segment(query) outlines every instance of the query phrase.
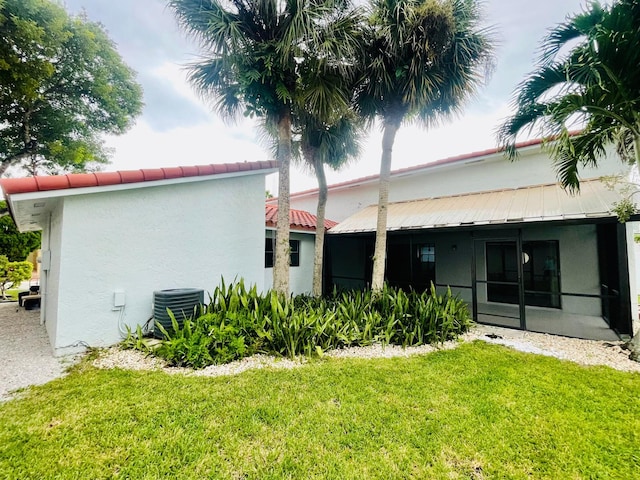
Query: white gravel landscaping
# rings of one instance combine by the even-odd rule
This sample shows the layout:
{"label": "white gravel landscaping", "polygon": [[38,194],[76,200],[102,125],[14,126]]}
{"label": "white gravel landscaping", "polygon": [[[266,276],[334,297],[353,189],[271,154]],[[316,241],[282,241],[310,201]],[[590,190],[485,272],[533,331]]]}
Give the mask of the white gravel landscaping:
{"label": "white gravel landscaping", "polygon": [[[522,351],[555,357],[585,365],[604,365],[623,371],[640,372],[640,363],[628,359],[628,352],[622,348],[623,342],[608,342],[577,339],[480,325],[457,341],[447,342],[443,345],[411,347],[404,349],[400,347],[375,345],[368,347],[351,348],[327,352],[328,357],[336,358],[357,357],[361,358],[400,357],[427,353],[440,349],[455,348],[463,342],[477,340],[500,344]],[[0,353],[2,360],[0,371],[0,403],[12,397],[14,391],[28,386],[42,384],[64,375],[65,371],[77,358],[72,357],[57,358],[53,355],[44,326],[39,325],[39,311],[26,311],[13,303],[0,303]],[[196,371],[190,369],[167,367],[164,362],[156,358],[145,356],[139,352],[112,347],[104,350],[93,364],[99,368],[118,368],[138,370],[162,370],[168,373],[201,376],[235,375],[249,369],[272,368],[293,368],[307,362],[304,358],[294,360],[257,355],[224,365],[212,366]]]}
{"label": "white gravel landscaping", "polygon": [[44,384],[56,378],[63,376],[66,369],[76,359],[67,357],[54,357],[45,328],[40,323],[40,310],[27,310],[19,308],[17,302],[5,302],[0,304],[0,354],[2,365],[0,369],[0,402],[5,401],[13,396],[9,392],[33,385]]}
{"label": "white gravel landscaping", "polygon": [[[489,326],[478,325],[470,332],[464,335],[464,341],[479,339],[491,343],[501,344],[521,351],[550,356],[574,362],[583,365],[604,365],[619,370],[633,372],[640,372],[640,363],[630,360],[628,351],[622,348],[624,342],[620,341],[612,342],[606,341],[586,340]],[[492,338],[495,334],[499,338]]]}
{"label": "white gravel landscaping", "polygon": [[[464,342],[478,340],[504,345],[520,351],[555,357],[584,365],[605,365],[618,370],[640,372],[640,363],[628,359],[628,352],[622,348],[623,342],[608,342],[579,339],[479,325],[456,341],[452,341],[436,346],[427,345],[404,348],[397,346],[388,346],[374,345],[367,347],[355,347],[327,352],[326,356],[334,358],[378,358],[405,357],[427,353],[442,349],[450,349],[455,348]],[[121,350],[116,346],[104,351],[100,357],[94,361],[94,365],[99,368],[158,369],[173,374],[177,373],[189,375],[208,376],[235,375],[249,369],[269,368],[292,368],[307,362],[304,358],[292,360],[261,355],[257,355],[224,365],[212,366],[196,371],[189,369],[168,367],[159,359],[145,356],[139,352],[130,350]]]}

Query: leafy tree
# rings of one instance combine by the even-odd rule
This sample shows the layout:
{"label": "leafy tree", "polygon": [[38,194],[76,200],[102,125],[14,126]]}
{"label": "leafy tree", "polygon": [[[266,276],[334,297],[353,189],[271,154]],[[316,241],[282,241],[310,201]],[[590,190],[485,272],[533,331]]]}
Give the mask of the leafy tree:
{"label": "leafy tree", "polygon": [[7,299],[5,291],[21,283],[20,282],[30,279],[33,270],[33,266],[29,261],[10,262],[5,255],[0,255],[0,296],[3,300]]}
{"label": "leafy tree", "polygon": [[40,232],[29,232],[21,233],[18,231],[14,222],[10,215],[0,216],[0,254],[8,257],[9,261],[24,261],[30,253],[40,247],[41,239]]}
{"label": "leafy tree", "polygon": [[0,200],[0,255],[6,256],[10,262],[24,261],[30,253],[40,247],[41,239],[41,232],[30,232],[20,233],[17,228],[14,221],[8,213],[6,202]]}
{"label": "leafy tree", "polygon": [[[538,136],[555,139],[551,144],[551,152],[561,184],[572,190],[579,190],[579,166],[593,165],[606,156],[606,147],[615,145],[624,160],[640,164],[640,3],[636,0],[621,0],[604,7],[598,2],[592,2],[584,12],[570,17],[563,23],[552,29],[541,45],[542,54],[537,67],[518,87],[514,101],[516,113],[503,124],[498,132],[499,140],[511,158],[516,158],[516,138],[520,133],[535,130]],[[581,127],[578,134],[569,130]]]}
{"label": "leafy tree", "polygon": [[32,175],[42,170],[51,173],[63,171],[84,171],[108,162],[107,153],[100,138],[103,133],[122,134],[142,110],[142,91],[132,70],[124,64],[114,45],[101,25],[89,21],[82,16],[69,16],[62,7],[47,0],[0,0],[0,177],[10,166],[22,163]]}
{"label": "leafy tree", "polygon": [[[191,66],[190,80],[203,95],[215,99],[214,109],[230,120],[240,113],[261,118],[277,132],[279,175],[277,233],[274,268],[274,290],[286,294],[289,290],[289,178],[292,142],[292,110],[303,105],[322,116],[328,116],[327,108],[336,102],[326,102],[325,97],[335,95],[333,76],[325,74],[350,65],[344,60],[352,57],[358,17],[354,15],[348,0],[170,0],[169,5],[176,15],[181,26],[202,44],[205,58]],[[302,86],[302,78],[312,79],[312,72],[314,81],[307,85]]]}
{"label": "leafy tree", "polygon": [[492,41],[490,28],[480,28],[480,12],[477,0],[372,0],[372,8],[365,48],[361,63],[363,83],[357,94],[357,104],[362,115],[370,119],[380,118],[383,131],[377,225],[372,284],[373,291],[381,291],[384,280],[386,251],[388,194],[393,146],[397,131],[403,123],[414,122],[430,127],[448,119],[457,112],[480,84],[492,63]]}

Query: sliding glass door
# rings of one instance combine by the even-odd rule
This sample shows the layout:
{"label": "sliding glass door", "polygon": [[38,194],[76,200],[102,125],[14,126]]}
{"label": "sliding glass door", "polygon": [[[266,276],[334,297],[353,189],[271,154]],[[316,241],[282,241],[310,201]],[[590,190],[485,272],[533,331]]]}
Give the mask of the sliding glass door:
{"label": "sliding glass door", "polygon": [[[561,309],[559,254],[558,241],[549,241],[531,241],[523,242],[521,259],[523,279],[525,305],[555,308]],[[515,242],[501,241],[499,242],[486,242],[486,258],[487,280],[500,283],[488,283],[487,288],[487,300],[493,302],[515,304],[519,304],[517,246]]]}
{"label": "sliding glass door", "polygon": [[515,328],[526,329],[526,325],[523,281],[522,244],[519,235],[513,237],[493,238],[474,238],[472,273],[473,316],[477,322]]}

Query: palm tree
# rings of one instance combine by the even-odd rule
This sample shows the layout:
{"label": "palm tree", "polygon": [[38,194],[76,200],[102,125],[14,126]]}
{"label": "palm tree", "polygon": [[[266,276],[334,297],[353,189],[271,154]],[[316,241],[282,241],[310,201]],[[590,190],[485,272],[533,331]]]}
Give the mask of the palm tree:
{"label": "palm tree", "polygon": [[492,63],[491,29],[479,27],[480,15],[478,3],[474,0],[373,0],[364,56],[361,65],[363,82],[356,99],[360,114],[372,120],[377,117],[381,120],[383,131],[376,240],[372,281],[372,290],[382,290],[385,269],[388,192],[394,139],[402,123],[414,121],[430,128],[457,113],[480,84]]}
{"label": "palm tree", "polygon": [[[540,136],[553,139],[551,152],[561,184],[573,191],[579,190],[579,166],[596,165],[599,160],[605,157],[607,146],[614,145],[623,160],[640,165],[640,3],[636,0],[621,0],[605,7],[595,1],[584,12],[569,18],[551,31],[542,44],[542,54],[538,69],[519,86],[515,100],[516,112],[498,131],[499,140],[511,158],[516,156],[515,144],[517,135],[524,130],[540,129]],[[635,210],[635,206],[627,199],[616,206],[621,221]],[[640,360],[640,331],[628,343],[634,358]],[[569,131],[577,125],[582,129],[576,134]],[[562,48],[572,45],[568,53]]]}
{"label": "palm tree", "polygon": [[[559,178],[563,185],[571,190],[579,190],[579,166],[595,165],[606,153],[607,146],[615,145],[623,159],[640,165],[640,3],[635,0],[620,0],[606,7],[594,2],[582,13],[571,17],[551,31],[542,44],[542,53],[537,70],[518,86],[514,102],[517,112],[501,126],[498,133],[499,141],[512,159],[516,157],[515,145],[518,134],[536,129],[538,136],[555,139],[550,148]],[[580,127],[578,134],[570,131]]]}
{"label": "palm tree", "polygon": [[335,170],[340,168],[346,163],[359,157],[362,137],[364,133],[362,121],[355,116],[352,111],[348,111],[333,123],[329,124],[319,121],[317,117],[306,115],[301,118],[300,149],[306,163],[314,172],[318,181],[319,194],[316,215],[316,228],[312,295],[321,297],[323,284],[322,280],[325,227],[325,213],[328,194],[328,189],[324,167],[326,165]]}
{"label": "palm tree", "polygon": [[[323,280],[322,276],[324,257],[325,221],[326,204],[328,197],[328,188],[325,171],[325,165],[336,171],[349,162],[358,158],[360,154],[362,138],[365,132],[363,122],[352,110],[346,110],[338,119],[328,119],[325,123],[310,112],[300,111],[293,115],[294,131],[294,137],[292,154],[294,159],[301,161],[303,165],[313,172],[318,182],[318,202],[316,212],[316,233],[314,247],[314,261],[312,291],[313,296],[321,296],[323,289]],[[277,133],[264,122],[261,126],[262,141],[266,148],[274,152],[277,152]],[[339,85],[346,86],[351,84],[347,81]]]}
{"label": "palm tree", "polygon": [[[214,108],[225,118],[232,119],[240,113],[261,118],[278,132],[277,159],[279,166],[278,212],[273,285],[278,292],[289,295],[289,174],[291,155],[292,125],[292,110],[302,103],[322,114],[330,103],[323,100],[336,92],[331,83],[332,75],[327,82],[325,72],[340,69],[352,55],[356,45],[358,17],[350,7],[350,0],[169,0],[169,7],[174,11],[181,26],[200,43],[205,53],[204,59],[190,66],[190,80],[204,96],[215,98]],[[301,75],[315,74],[314,88],[301,88]]]}

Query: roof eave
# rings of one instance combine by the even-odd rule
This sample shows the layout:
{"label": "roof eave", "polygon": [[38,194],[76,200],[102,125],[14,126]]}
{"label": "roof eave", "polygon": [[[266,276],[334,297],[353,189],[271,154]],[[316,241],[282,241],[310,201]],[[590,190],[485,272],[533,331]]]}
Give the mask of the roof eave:
{"label": "roof eave", "polygon": [[73,188],[45,190],[40,190],[29,192],[5,193],[5,198],[8,200],[13,198],[17,201],[31,200],[47,198],[55,198],[96,193],[100,193],[169,185],[199,182],[224,179],[243,176],[258,175],[266,175],[277,171],[277,168],[265,168],[267,169],[241,171],[215,174],[203,176],[192,176],[158,180],[107,185]]}

